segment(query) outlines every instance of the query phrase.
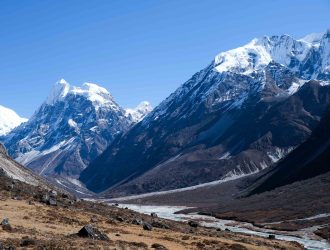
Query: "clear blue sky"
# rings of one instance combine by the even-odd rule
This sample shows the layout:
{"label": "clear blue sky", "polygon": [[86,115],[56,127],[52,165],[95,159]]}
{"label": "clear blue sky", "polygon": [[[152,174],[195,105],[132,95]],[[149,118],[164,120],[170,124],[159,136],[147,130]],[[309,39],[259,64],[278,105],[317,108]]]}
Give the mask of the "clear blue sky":
{"label": "clear blue sky", "polygon": [[0,5],[0,104],[12,108],[22,116],[29,117],[44,100],[53,84],[62,77],[75,86],[85,82],[95,82],[108,89],[114,96],[118,103],[124,107],[133,107],[143,100],[149,100],[154,106],[165,98],[193,74],[207,65],[217,53],[244,44],[253,38],[268,34],[290,34],[297,38],[313,32],[321,32],[330,27],[330,0],[278,0],[274,1],[254,0],[136,0],[132,1],[118,0],[1,0]]}

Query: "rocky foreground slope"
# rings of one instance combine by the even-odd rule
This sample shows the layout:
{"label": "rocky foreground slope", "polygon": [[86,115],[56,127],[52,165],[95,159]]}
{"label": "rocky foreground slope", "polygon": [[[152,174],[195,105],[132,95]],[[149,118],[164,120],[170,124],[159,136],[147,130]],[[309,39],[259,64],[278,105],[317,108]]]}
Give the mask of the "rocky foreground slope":
{"label": "rocky foreground slope", "polygon": [[302,248],[299,244],[280,241],[275,239],[267,239],[228,232],[199,226],[195,223],[181,223],[159,218],[155,215],[143,215],[130,210],[104,204],[80,200],[60,190],[56,191],[42,186],[34,186],[11,178],[5,173],[1,171],[0,178],[0,249],[156,249],[160,250],[169,249],[237,249],[290,249],[297,250]]}

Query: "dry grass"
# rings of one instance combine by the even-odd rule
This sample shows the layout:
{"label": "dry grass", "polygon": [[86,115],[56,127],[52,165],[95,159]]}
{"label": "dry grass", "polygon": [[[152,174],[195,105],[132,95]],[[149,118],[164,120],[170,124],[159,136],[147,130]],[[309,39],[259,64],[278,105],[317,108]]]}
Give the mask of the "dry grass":
{"label": "dry grass", "polygon": [[[53,207],[38,203],[30,205],[25,200],[17,200],[7,199],[0,201],[0,218],[8,217],[13,228],[13,231],[9,232],[0,229],[0,239],[7,247],[11,245],[19,248],[23,241],[24,237],[35,240],[27,243],[26,249],[124,249],[155,249],[150,247],[156,243],[164,246],[168,249],[182,250],[191,249],[273,249],[301,249],[299,245],[275,240],[273,241],[261,238],[221,232],[211,229],[199,228],[192,231],[189,226],[183,223],[171,222],[165,222],[170,225],[171,229],[159,229],[155,228],[151,231],[144,231],[141,226],[131,224],[129,221],[139,215],[133,211],[100,205],[90,205],[90,203],[83,203],[78,206],[73,208]],[[110,242],[79,238],[75,235],[82,227],[90,222],[92,217],[94,218],[94,225],[109,236]],[[125,219],[122,223],[114,219],[119,214]],[[140,215],[145,220],[151,219],[151,217]]]}

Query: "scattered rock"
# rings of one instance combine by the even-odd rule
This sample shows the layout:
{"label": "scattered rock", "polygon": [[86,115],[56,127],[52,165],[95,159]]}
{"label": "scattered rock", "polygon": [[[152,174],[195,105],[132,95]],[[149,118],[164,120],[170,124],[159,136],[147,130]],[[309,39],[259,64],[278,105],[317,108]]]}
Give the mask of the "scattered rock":
{"label": "scattered rock", "polygon": [[192,227],[197,228],[199,225],[199,223],[195,221],[188,221],[188,225]]}
{"label": "scattered rock", "polygon": [[42,202],[48,205],[55,206],[57,206],[57,191],[53,190],[50,191],[42,196],[41,201]]}
{"label": "scattered rock", "polygon": [[156,228],[168,229],[171,228],[167,225],[161,222],[157,221],[153,221],[151,224],[152,226]]}
{"label": "scattered rock", "polygon": [[182,237],[182,240],[189,240],[190,238],[190,237],[186,235]]}
{"label": "scattered rock", "polygon": [[116,220],[120,222],[123,222],[124,220],[122,217],[118,216],[116,216]]}
{"label": "scattered rock", "polygon": [[14,231],[13,230],[12,226],[9,224],[5,224],[7,225],[2,225],[2,229],[5,231],[10,232]]}
{"label": "scattered rock", "polygon": [[90,222],[94,223],[98,222],[98,220],[96,216],[92,216],[90,220]]}
{"label": "scattered rock", "polygon": [[268,237],[270,239],[275,239],[275,235],[270,234]]}
{"label": "scattered rock", "polygon": [[226,232],[230,232],[230,231],[227,227],[225,230]]}
{"label": "scattered rock", "polygon": [[57,191],[53,190],[49,191],[49,196],[53,198],[56,198],[57,196]]}
{"label": "scattered rock", "polygon": [[156,243],[155,243],[151,245],[151,248],[153,248],[157,250],[166,250],[169,249],[164,246],[160,244]]}
{"label": "scattered rock", "polygon": [[152,225],[148,223],[144,222],[143,225],[143,229],[149,231],[153,230],[152,229]]}
{"label": "scattered rock", "polygon": [[4,226],[5,225],[9,225],[9,219],[8,218],[4,218],[1,223],[0,225]]}
{"label": "scattered rock", "polygon": [[152,217],[157,218],[158,218],[158,215],[156,213],[152,212],[151,215]]}
{"label": "scattered rock", "polygon": [[78,232],[78,235],[79,237],[90,238],[94,239],[99,240],[109,241],[109,237],[104,233],[100,231],[96,228],[89,224],[85,226]]}
{"label": "scattered rock", "polygon": [[8,176],[6,172],[3,168],[0,168],[0,178],[1,176],[4,177],[2,176],[7,177]]}
{"label": "scattered rock", "polygon": [[114,235],[118,237],[121,235],[117,233],[117,234]]}
{"label": "scattered rock", "polygon": [[26,236],[27,237],[23,237],[21,241],[20,246],[24,247],[28,246],[35,245],[36,241],[35,243],[35,240],[30,238]]}
{"label": "scattered rock", "polygon": [[133,219],[131,223],[135,225],[142,225],[143,223],[143,221],[139,219]]}
{"label": "scattered rock", "polygon": [[57,200],[55,198],[51,197],[49,197],[49,199],[47,203],[47,205],[56,206],[57,206]]}

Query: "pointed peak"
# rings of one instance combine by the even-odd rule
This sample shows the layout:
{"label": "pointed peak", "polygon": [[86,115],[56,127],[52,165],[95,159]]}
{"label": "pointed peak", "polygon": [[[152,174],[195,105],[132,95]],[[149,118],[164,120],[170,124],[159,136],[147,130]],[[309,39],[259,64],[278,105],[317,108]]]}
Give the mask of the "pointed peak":
{"label": "pointed peak", "polygon": [[57,80],[57,84],[66,85],[68,85],[68,82],[64,79],[63,78],[61,79],[58,81]]}
{"label": "pointed peak", "polygon": [[47,104],[51,105],[55,103],[57,101],[64,98],[68,93],[70,89],[70,84],[63,79],[61,79],[55,83],[46,101]]}
{"label": "pointed peak", "polygon": [[146,101],[142,101],[141,103],[134,108],[133,109],[127,108],[125,111],[125,115],[128,117],[132,117],[130,118],[134,121],[132,122],[138,122],[141,120],[149,113],[153,110],[152,106],[151,106],[150,102]]}

